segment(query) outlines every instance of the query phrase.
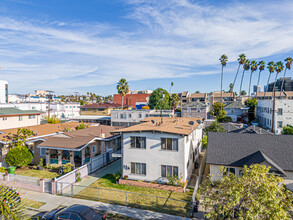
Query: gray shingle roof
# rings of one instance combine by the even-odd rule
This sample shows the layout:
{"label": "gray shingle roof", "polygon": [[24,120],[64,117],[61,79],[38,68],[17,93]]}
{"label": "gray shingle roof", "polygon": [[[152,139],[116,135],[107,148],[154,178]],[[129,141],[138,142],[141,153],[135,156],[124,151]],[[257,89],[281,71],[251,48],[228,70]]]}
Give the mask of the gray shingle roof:
{"label": "gray shingle roof", "polygon": [[244,105],[240,102],[233,102],[229,104],[224,107],[224,109],[227,108],[249,108],[245,105]]}
{"label": "gray shingle roof", "polygon": [[0,116],[13,115],[19,115],[36,114],[40,114],[45,112],[34,110],[22,110],[15,108],[9,107],[7,108],[0,108]]}
{"label": "gray shingle roof", "polygon": [[182,108],[205,108],[206,106],[206,105],[200,102],[190,102],[190,103],[183,105]]}
{"label": "gray shingle roof", "polygon": [[284,170],[293,171],[293,135],[268,135],[246,134],[223,133],[209,132],[208,138],[207,155],[207,164],[239,166],[240,167],[247,163],[249,164],[249,157],[252,161],[255,160],[260,160],[259,155],[256,154],[257,158],[251,159],[254,154],[259,151],[267,158],[271,161],[265,160],[268,162],[277,166],[275,166],[279,171],[278,167]]}
{"label": "gray shingle roof", "polygon": [[229,133],[243,133],[260,134],[269,134],[273,135],[272,133],[260,127],[251,125],[251,126],[240,128],[231,123],[221,123],[221,126],[224,127],[225,131],[227,131]]}

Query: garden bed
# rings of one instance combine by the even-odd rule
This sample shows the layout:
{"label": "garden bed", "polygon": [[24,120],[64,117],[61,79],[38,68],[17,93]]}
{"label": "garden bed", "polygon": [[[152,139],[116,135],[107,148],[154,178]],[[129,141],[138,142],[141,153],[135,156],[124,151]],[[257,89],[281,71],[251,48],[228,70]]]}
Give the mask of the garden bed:
{"label": "garden bed", "polygon": [[141,182],[132,180],[119,179],[119,184],[130,185],[130,186],[143,187],[151,188],[155,189],[164,190],[175,192],[183,193],[185,192],[185,188],[183,187],[168,185],[145,182]]}

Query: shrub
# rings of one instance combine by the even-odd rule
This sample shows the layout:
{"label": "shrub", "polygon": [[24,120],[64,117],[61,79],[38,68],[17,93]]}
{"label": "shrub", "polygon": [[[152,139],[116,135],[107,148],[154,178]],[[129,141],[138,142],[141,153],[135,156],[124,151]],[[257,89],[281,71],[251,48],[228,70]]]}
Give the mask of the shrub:
{"label": "shrub", "polygon": [[6,163],[11,166],[21,167],[23,166],[27,166],[32,161],[33,157],[32,153],[30,152],[28,148],[24,146],[19,146],[21,147],[16,147],[9,150],[6,157]]}
{"label": "shrub", "polygon": [[79,171],[76,175],[76,181],[79,182],[81,181],[81,175]]}
{"label": "shrub", "polygon": [[63,169],[64,173],[68,173],[72,171],[73,169],[73,164],[69,163],[68,163],[66,164],[65,164]]}
{"label": "shrub", "polygon": [[114,173],[112,174],[115,179],[118,180],[120,179],[122,175],[122,171],[121,170],[116,173]]}
{"label": "shrub", "polygon": [[43,159],[41,157],[39,164],[38,165],[39,167],[43,167]]}
{"label": "shrub", "polygon": [[0,173],[6,173],[6,168],[4,167],[0,167]]}
{"label": "shrub", "polygon": [[86,129],[84,128],[89,128],[89,125],[84,123],[83,121],[82,123],[80,123],[77,127],[76,125],[75,130]]}
{"label": "shrub", "polygon": [[58,116],[54,115],[50,118],[48,116],[46,117],[45,118],[49,124],[57,124],[61,121],[56,117]]}

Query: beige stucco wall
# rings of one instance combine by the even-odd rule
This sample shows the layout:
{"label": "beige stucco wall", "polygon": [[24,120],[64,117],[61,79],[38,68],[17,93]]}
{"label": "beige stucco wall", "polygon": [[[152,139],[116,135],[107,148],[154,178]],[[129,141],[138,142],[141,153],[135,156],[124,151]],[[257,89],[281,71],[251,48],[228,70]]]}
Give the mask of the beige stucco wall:
{"label": "beige stucco wall", "polygon": [[[40,115],[35,115],[35,118],[31,118],[30,120],[28,115],[23,115],[22,117],[22,121],[19,120],[19,116],[4,117],[0,117],[0,129],[6,129],[22,127],[29,126],[39,125],[40,123]],[[7,118],[7,120],[3,120],[3,118]]]}

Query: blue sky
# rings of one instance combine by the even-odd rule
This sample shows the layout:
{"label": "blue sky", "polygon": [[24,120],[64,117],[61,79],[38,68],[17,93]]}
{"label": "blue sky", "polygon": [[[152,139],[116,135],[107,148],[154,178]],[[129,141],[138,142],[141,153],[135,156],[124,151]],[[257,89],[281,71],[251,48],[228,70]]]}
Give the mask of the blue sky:
{"label": "blue sky", "polygon": [[[193,92],[197,90],[207,92],[220,89],[220,71],[221,67],[218,60],[221,54],[225,53],[229,58],[229,62],[225,68],[223,88],[227,90],[234,77],[238,65],[236,61],[239,54],[245,53],[249,59],[269,61],[283,61],[288,55],[292,57],[293,45],[292,41],[293,31],[293,1],[245,1],[244,5],[242,1],[174,0],[69,0],[0,0],[0,71],[1,79],[9,81],[10,93],[29,93],[36,89],[48,89],[53,90],[58,94],[69,94],[77,91],[84,95],[88,92],[94,92],[103,95],[116,93],[116,84],[122,76],[128,80],[131,90],[155,89],[159,87],[169,89],[170,82],[174,82],[173,92],[189,91]],[[243,88],[248,91],[249,72],[246,72],[244,80]],[[262,73],[261,86],[265,85],[268,75],[267,70]],[[240,76],[235,86],[238,92],[240,81]],[[256,81],[257,73],[253,75],[253,85]],[[287,74],[292,77],[292,69]]]}

